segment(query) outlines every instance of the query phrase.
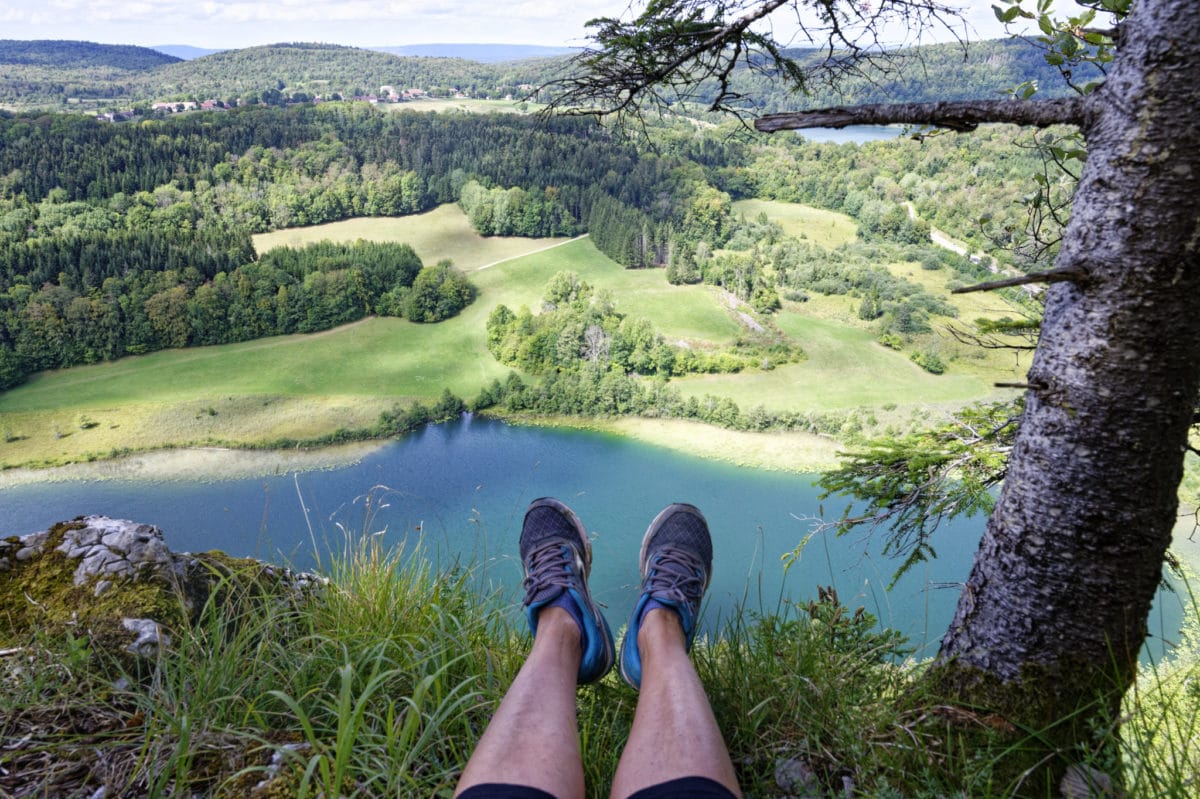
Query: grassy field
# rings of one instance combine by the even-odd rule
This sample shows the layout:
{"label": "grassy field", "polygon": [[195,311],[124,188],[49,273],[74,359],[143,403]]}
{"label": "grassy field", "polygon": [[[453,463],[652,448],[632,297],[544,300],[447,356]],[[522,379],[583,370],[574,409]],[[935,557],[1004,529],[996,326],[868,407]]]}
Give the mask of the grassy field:
{"label": "grassy field", "polygon": [[786,234],[831,249],[855,239],[857,234],[857,225],[851,217],[841,213],[799,204],[765,200],[750,199],[733,202],[733,211],[753,221],[761,212],[781,226]]}
{"label": "grassy field", "polygon": [[676,382],[684,396],[728,396],[745,409],[760,405],[772,410],[799,409],[829,411],[897,404],[935,405],[960,402],[988,395],[990,386],[977,376],[960,374],[932,375],[919,368],[905,355],[881,346],[870,332],[844,323],[805,316],[794,310],[785,310],[776,317],[780,329],[800,343],[810,357],[802,363],[786,365],[767,372],[690,377]]}
{"label": "grassy field", "polygon": [[[536,309],[544,284],[559,270],[570,269],[595,286],[610,289],[618,298],[621,311],[650,318],[671,337],[728,343],[739,333],[739,326],[721,309],[707,288],[692,286],[671,286],[658,270],[624,270],[587,243],[569,244],[567,239],[529,239],[517,237],[483,237],[474,232],[461,210],[451,204],[427,213],[401,218],[363,218],[254,236],[255,249],[261,253],[278,246],[298,246],[325,239],[348,242],[359,239],[409,243],[426,264],[447,257],[472,277],[481,290],[480,300],[472,308],[477,314],[483,305],[483,319],[495,304],[505,303],[514,308],[524,304]],[[463,318],[472,318],[470,308]]]}
{"label": "grassy field", "polygon": [[[950,328],[970,332],[976,319],[1020,318],[1021,312],[999,295],[987,292],[951,295],[947,286],[957,276],[949,270],[925,270],[917,262],[903,261],[880,264],[894,274],[918,285],[933,294],[945,297],[958,311],[958,318],[938,317],[933,320],[934,333],[915,337],[908,351],[926,348],[934,350],[951,365],[951,372],[958,376],[972,376],[989,383],[998,379],[1019,382],[1029,364],[1029,353],[1016,355],[1011,351],[989,350],[959,341],[950,332]],[[761,213],[782,226],[787,233],[794,236],[806,234],[808,239],[827,247],[833,247],[855,238],[855,222],[846,215],[797,204],[747,199],[734,204],[735,210],[751,218]],[[839,327],[853,327],[865,332],[874,326],[857,318],[858,299],[846,295],[832,296],[814,295],[808,302],[791,308],[804,317],[836,322]],[[947,391],[957,398],[962,387],[943,386],[932,391],[934,395]],[[859,339],[847,333],[852,348]],[[922,390],[920,396],[925,399],[924,386],[916,386]],[[1011,343],[1026,343],[1015,339]],[[885,382],[892,385],[890,376]]]}
{"label": "grassy field", "polygon": [[[597,251],[589,240],[486,238],[474,234],[458,207],[449,204],[429,213],[398,219],[363,219],[261,235],[254,241],[258,250],[325,239],[410,242],[427,263],[448,257],[469,273],[480,297],[459,316],[436,325],[418,325],[394,318],[372,318],[319,334],[284,336],[225,346],[174,350],[36,375],[27,384],[0,395],[0,467],[93,460],[120,450],[147,450],[166,446],[256,443],[317,437],[340,428],[363,428],[398,403],[435,398],[445,387],[469,400],[487,383],[508,373],[485,349],[485,318],[497,304],[538,309],[544,284],[559,270],[571,269],[597,288],[611,291],[621,312],[648,317],[669,340],[729,344],[743,331],[709,286],[670,286],[662,270],[625,270]],[[936,377],[921,370],[904,355],[880,346],[853,313],[854,301],[844,297],[815,297],[808,303],[791,303],[776,317],[779,328],[805,348],[808,360],[766,372],[688,378],[677,382],[684,395],[728,395],[742,406],[836,412],[858,408],[951,406],[991,394],[990,382],[1011,376],[1011,366],[987,359]],[[783,457],[775,440],[699,435],[695,426],[620,420],[612,429],[659,444],[705,438],[708,455],[746,462],[776,463]],[[829,237],[853,235],[837,214],[778,203],[739,203],[739,207],[798,225],[815,219]],[[834,444],[823,438],[788,443],[806,465],[831,461]],[[1003,310],[994,296],[957,298],[965,318]],[[939,292],[948,275],[898,263],[915,280]]]}
{"label": "grassy field", "polygon": [[456,205],[446,204],[426,213],[402,217],[360,218],[301,228],[292,228],[253,236],[255,251],[262,253],[279,246],[299,247],[318,241],[352,242],[361,239],[371,241],[408,243],[427,265],[448,257],[460,269],[469,270],[497,261],[527,254],[534,250],[565,241],[565,239],[532,239],[517,237],[483,237],[475,233],[466,217]]}
{"label": "grassy field", "polygon": [[[0,467],[90,460],[123,449],[141,450],[181,444],[246,444],[290,438],[310,438],[341,428],[362,428],[376,421],[380,412],[413,399],[433,399],[445,388],[470,399],[487,383],[509,372],[485,351],[486,315],[498,304],[538,306],[543,286],[558,271],[571,268],[593,285],[611,290],[628,312],[648,314],[670,337],[728,342],[739,332],[706,286],[671,287],[659,271],[626,271],[595,250],[588,240],[564,240],[485,239],[469,231],[459,209],[448,206],[414,220],[357,220],[372,223],[399,221],[425,233],[420,253],[427,262],[450,255],[470,270],[480,297],[459,316],[436,325],[418,325],[400,319],[374,318],[318,334],[284,336],[224,346],[165,351],[108,363],[38,374],[19,388],[0,394]],[[402,227],[342,224],[349,238],[396,236]],[[446,251],[435,248],[438,241],[449,241]]]}

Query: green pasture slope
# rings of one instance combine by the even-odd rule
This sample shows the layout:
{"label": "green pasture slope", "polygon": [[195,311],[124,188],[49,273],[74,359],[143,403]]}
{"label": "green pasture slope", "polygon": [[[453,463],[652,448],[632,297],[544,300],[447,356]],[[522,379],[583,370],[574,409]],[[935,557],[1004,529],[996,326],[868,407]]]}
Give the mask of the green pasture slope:
{"label": "green pasture slope", "polygon": [[[361,219],[255,237],[259,250],[328,238],[390,240],[411,243],[426,263],[449,257],[470,276],[479,289],[478,299],[459,316],[437,324],[419,325],[395,318],[371,318],[324,333],[276,337],[232,345],[174,350],[36,375],[27,384],[0,395],[0,467],[99,458],[115,450],[209,443],[258,443],[285,438],[311,438],[342,427],[364,427],[397,402],[435,398],[445,388],[467,399],[507,371],[485,349],[485,318],[497,304],[537,309],[544,284],[558,271],[570,269],[598,288],[612,291],[620,311],[649,318],[673,342],[729,344],[742,332],[739,322],[723,307],[715,290],[706,286],[670,286],[662,270],[625,270],[597,251],[587,238],[547,240],[479,237],[454,205],[401,219]],[[896,403],[957,403],[989,394],[989,383],[978,376],[951,373],[935,377],[922,371],[904,355],[879,346],[868,331],[851,321],[806,314],[804,305],[791,303],[777,317],[779,328],[804,346],[808,359],[770,371],[685,379],[676,383],[686,395],[728,395],[744,407],[836,410]],[[782,209],[798,219],[811,212],[772,203],[752,207],[773,216]]]}
{"label": "green pasture slope", "polygon": [[841,322],[804,316],[800,311],[786,310],[776,317],[779,328],[803,346],[808,358],[801,363],[785,365],[770,371],[758,371],[732,375],[693,376],[675,381],[683,396],[701,397],[706,394],[731,397],[744,411],[760,404],[770,410],[797,409],[827,411],[919,402],[930,404],[956,403],[979,398],[989,393],[988,384],[977,376],[958,374],[933,375],[924,371],[903,354],[881,346],[870,332]]}
{"label": "green pasture slope", "polygon": [[752,221],[764,212],[768,218],[780,225],[785,234],[830,249],[854,240],[857,234],[857,226],[852,218],[842,213],[795,203],[754,199],[738,200],[733,203],[733,212]]}

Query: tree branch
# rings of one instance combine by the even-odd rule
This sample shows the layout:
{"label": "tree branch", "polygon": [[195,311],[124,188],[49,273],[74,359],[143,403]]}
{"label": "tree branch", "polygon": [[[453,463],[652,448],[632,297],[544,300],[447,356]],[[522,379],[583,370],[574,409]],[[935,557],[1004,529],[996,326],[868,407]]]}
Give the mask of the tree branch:
{"label": "tree branch", "polygon": [[973,333],[950,324],[945,327],[946,331],[956,340],[967,345],[984,349],[1022,351],[1036,351],[1036,342],[1032,337],[1036,332],[1036,328],[1032,331],[1021,334],[1007,334],[1014,337],[1021,335],[1030,342],[1026,344],[1018,344],[1003,340],[993,335]]}
{"label": "tree branch", "polygon": [[[595,45],[572,58],[567,73],[540,86],[537,92],[549,91],[551,100],[543,112],[599,116],[636,117],[648,109],[670,111],[679,104],[703,101],[711,111],[728,111],[743,119],[752,112],[735,80],[735,71],[744,70],[784,82],[797,91],[807,91],[813,83],[860,72],[864,64],[890,63],[896,56],[880,43],[880,31],[899,20],[914,32],[938,25],[958,37],[952,22],[960,12],[938,0],[644,0],[631,4],[623,17],[603,17],[587,22]],[[775,30],[764,21],[788,8],[796,13],[795,31],[782,43],[775,38]],[[803,39],[816,46],[817,50],[791,50]]]}
{"label": "tree branch", "polygon": [[764,132],[813,128],[841,128],[853,125],[878,125],[895,124],[932,125],[968,133],[982,123],[1004,123],[1041,127],[1059,124],[1086,125],[1088,120],[1088,102],[1080,96],[1047,100],[995,100],[863,105],[768,115],[755,120],[755,129]]}
{"label": "tree branch", "polygon": [[1070,267],[1035,273],[953,289],[951,293],[962,294],[1037,283],[1078,282],[1085,280],[1088,276],[1087,270],[1074,267]]}
{"label": "tree branch", "polygon": [[[662,80],[678,70],[688,62],[709,51],[718,51],[730,43],[737,43],[739,54],[741,49],[740,37],[751,24],[767,16],[791,0],[770,0],[761,6],[750,11],[727,26],[714,30],[708,38],[685,50],[669,62],[648,73],[641,88]],[[730,64],[730,70],[736,61],[736,53]]]}

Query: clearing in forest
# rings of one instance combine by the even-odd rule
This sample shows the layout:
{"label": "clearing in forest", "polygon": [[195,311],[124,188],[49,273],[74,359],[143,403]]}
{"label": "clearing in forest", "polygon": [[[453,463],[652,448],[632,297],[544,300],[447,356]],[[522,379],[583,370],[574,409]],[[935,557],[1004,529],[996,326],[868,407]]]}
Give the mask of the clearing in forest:
{"label": "clearing in forest", "polygon": [[467,218],[455,204],[445,204],[429,212],[401,217],[364,217],[306,227],[290,228],[253,236],[254,249],[260,254],[280,246],[298,247],[324,240],[349,243],[359,240],[405,243],[411,245],[426,266],[448,258],[461,270],[468,271],[492,262],[515,257],[567,240],[563,238],[532,239],[521,237],[484,237],[475,232]]}
{"label": "clearing in forest", "polygon": [[734,214],[742,216],[752,222],[762,213],[782,228],[785,234],[830,249],[855,240],[857,233],[857,226],[854,220],[846,214],[801,204],[769,200],[748,199],[735,201],[733,205]]}

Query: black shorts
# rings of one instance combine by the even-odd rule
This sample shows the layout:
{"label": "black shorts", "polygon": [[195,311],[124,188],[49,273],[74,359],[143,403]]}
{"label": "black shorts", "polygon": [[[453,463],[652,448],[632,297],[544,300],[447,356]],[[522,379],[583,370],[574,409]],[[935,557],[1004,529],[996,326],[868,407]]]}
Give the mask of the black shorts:
{"label": "black shorts", "polygon": [[[719,783],[704,777],[685,777],[650,786],[635,793],[628,799],[736,799],[735,795]],[[458,799],[556,799],[553,795],[544,791],[526,786],[490,783],[477,785],[469,788],[459,795]]]}

